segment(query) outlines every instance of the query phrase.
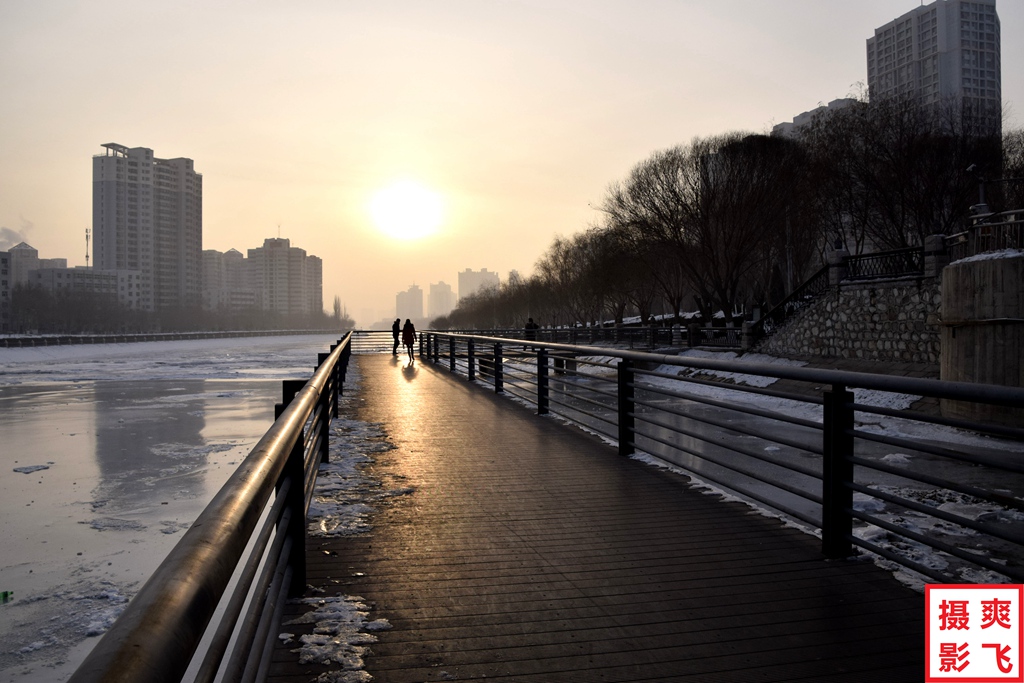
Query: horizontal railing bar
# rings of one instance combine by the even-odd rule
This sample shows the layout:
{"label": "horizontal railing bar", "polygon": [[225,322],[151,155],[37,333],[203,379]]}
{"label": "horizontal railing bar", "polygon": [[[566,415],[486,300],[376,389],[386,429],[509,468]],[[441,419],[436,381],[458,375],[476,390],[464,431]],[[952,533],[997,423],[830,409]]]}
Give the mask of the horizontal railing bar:
{"label": "horizontal railing bar", "polygon": [[[650,363],[780,378],[819,384],[839,385],[851,388],[862,388],[909,394],[980,402],[1014,407],[1024,403],[1024,389],[1011,387],[921,378],[899,377],[889,375],[756,363],[741,363],[712,359],[703,359],[651,353],[602,348],[602,355],[645,363]],[[536,346],[570,352],[593,351],[585,347],[564,344],[535,342]],[[467,335],[475,341],[504,343],[507,339],[478,335]],[[440,337],[453,336],[443,332],[433,332]]]}
{"label": "horizontal railing bar", "polygon": [[[705,472],[698,473],[656,455],[647,454],[683,470],[689,475],[698,480],[711,482],[729,491],[733,491],[763,504],[772,509],[783,513],[811,525],[815,528],[819,528],[821,523],[818,519],[813,518],[778,501],[771,500],[734,482],[726,483]],[[704,457],[672,444],[665,444],[675,449],[702,459]],[[799,497],[819,503],[821,501],[814,501],[805,494],[795,494]],[[642,436],[655,441],[659,440],[646,435]]]}
{"label": "horizontal railing bar", "polygon": [[214,634],[195,679],[193,683],[210,683],[215,679],[226,652],[236,624],[250,593],[251,588],[260,564],[258,559],[263,556],[270,538],[286,508],[288,494],[293,484],[291,476],[283,479],[275,495],[275,499],[256,538],[249,556],[250,560],[242,564],[242,572],[225,608],[224,614]]}
{"label": "horizontal railing bar", "polygon": [[855,491],[909,509],[967,528],[1017,544],[1024,544],[1024,531],[1005,530],[999,525],[976,521],[922,503],[883,492],[865,485],[852,482],[848,486]]}
{"label": "horizontal railing bar", "polygon": [[[573,412],[588,416],[607,424],[613,425],[617,424],[614,421],[602,416],[571,405],[563,402],[553,396],[549,398],[549,403],[562,406]],[[615,434],[603,432],[591,425],[581,424],[582,427],[594,430],[603,435],[611,439],[617,439]],[[572,419],[568,414],[563,412],[558,414],[567,419]]]}
{"label": "horizontal railing bar", "polygon": [[[755,387],[747,385],[729,384],[724,382],[692,377],[686,377],[653,371],[637,369],[635,374],[663,378],[678,382],[738,391],[747,394],[761,395],[803,403],[821,406],[824,401],[819,397],[811,397],[791,392],[787,392],[761,387]],[[644,384],[645,388],[651,386]]]}
{"label": "horizontal railing bar", "polygon": [[[261,614],[251,643],[262,645],[258,651],[262,655],[258,657],[252,657],[252,648],[246,655],[246,664],[242,678],[240,683],[255,683],[262,660],[273,651],[273,647],[267,647],[274,624],[273,618],[278,611],[278,605],[282,591],[285,586],[283,582],[289,565],[289,559],[294,540],[288,536],[271,574],[269,582],[265,590]],[[268,561],[267,568],[272,566]]]}
{"label": "horizontal railing bar", "polygon": [[860,520],[945,553],[1019,581],[1024,581],[1024,572],[1018,571],[1007,565],[1002,565],[976,554],[970,553],[952,545],[928,536],[924,535],[856,510],[846,511],[853,517]]}
{"label": "horizontal railing bar", "polygon": [[996,436],[1024,440],[1024,429],[992,424],[930,415],[919,412],[865,405],[854,402],[849,406],[859,412],[898,418],[978,432]]}
{"label": "horizontal railing bar", "polygon": [[[706,453],[699,453],[686,447],[645,432],[637,430],[637,434],[646,438],[657,442],[674,449],[688,454],[726,469],[733,471],[771,486],[789,492],[816,503],[821,504],[822,500],[818,494],[811,493],[787,483],[776,480],[769,480],[754,473],[749,469],[736,464],[727,463],[716,456]],[[819,481],[821,477],[812,473],[800,473]],[[718,443],[714,444],[735,452],[741,452]],[[789,470],[793,468],[775,463],[769,463]],[[698,437],[693,438],[710,443],[714,443]]]}
{"label": "horizontal railing bar", "polygon": [[974,465],[982,465],[1009,472],[1024,473],[1024,462],[1004,462],[976,454],[966,454],[946,448],[916,441],[858,430],[854,430],[851,435],[864,440],[937,456]]}
{"label": "horizontal railing bar", "polygon": [[888,473],[909,480],[927,484],[1009,507],[1024,511],[1024,501],[996,492],[938,478],[928,474],[895,467],[884,463],[867,460],[858,456],[852,456],[848,460],[857,465],[873,470]]}
{"label": "horizontal railing bar", "polygon": [[[753,408],[734,403],[729,403],[703,397],[685,392],[678,392],[670,390],[660,390],[655,392],[669,397],[687,400],[697,403],[735,412],[751,415],[789,424],[803,428],[810,429],[820,433],[823,429],[823,424],[816,422],[790,417],[776,412]],[[638,389],[647,392],[652,391],[647,387],[639,384]],[[819,450],[808,449],[820,455],[823,451]],[[658,408],[670,412],[668,408]]]}
{"label": "horizontal railing bar", "polygon": [[[588,404],[609,410],[614,412],[614,407],[592,399],[588,397],[563,391],[556,392],[552,391],[551,393],[557,395],[563,395]],[[613,394],[610,398],[614,398]]]}
{"label": "horizontal railing bar", "polygon": [[741,454],[818,480],[822,480],[822,474],[816,470],[794,463],[788,463],[774,459],[764,454],[750,450],[745,447],[731,445],[728,441],[708,436],[702,436],[696,432],[670,427],[659,421],[644,414],[639,413],[635,415],[635,419],[656,426],[662,427],[670,431]]}
{"label": "horizontal railing bar", "polygon": [[[704,424],[708,424],[739,433],[763,439],[763,440],[787,446],[819,456],[823,455],[823,450],[820,446],[809,444],[779,436],[767,436],[760,432],[724,422],[708,417],[696,417],[677,409],[664,406],[654,406],[637,400],[636,405],[653,408],[659,411],[698,422]],[[665,427],[674,431],[681,431],[680,427]],[[637,418],[642,416],[638,413]]]}
{"label": "horizontal railing bar", "polygon": [[232,653],[224,672],[224,681],[239,681],[247,665],[266,604],[267,592],[273,578],[275,570],[284,553],[290,550],[293,540],[286,534],[280,533],[280,529],[285,529],[291,520],[291,510],[289,507],[282,516],[281,525],[272,545],[262,564],[262,568],[255,586],[251,603],[236,637]]}

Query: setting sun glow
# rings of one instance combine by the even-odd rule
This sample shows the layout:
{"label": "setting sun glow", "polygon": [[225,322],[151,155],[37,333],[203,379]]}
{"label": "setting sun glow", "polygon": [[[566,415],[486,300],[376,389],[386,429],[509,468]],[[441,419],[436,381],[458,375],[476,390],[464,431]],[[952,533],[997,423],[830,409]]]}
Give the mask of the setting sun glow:
{"label": "setting sun glow", "polygon": [[442,199],[437,193],[413,181],[402,180],[378,191],[373,197],[370,204],[370,211],[376,226],[383,232],[396,239],[413,240],[427,236],[435,232],[442,222]]}

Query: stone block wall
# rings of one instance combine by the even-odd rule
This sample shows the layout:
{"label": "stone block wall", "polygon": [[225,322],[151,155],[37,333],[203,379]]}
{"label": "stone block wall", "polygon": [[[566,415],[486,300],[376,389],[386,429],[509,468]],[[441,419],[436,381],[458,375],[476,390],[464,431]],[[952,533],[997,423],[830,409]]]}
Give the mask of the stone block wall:
{"label": "stone block wall", "polygon": [[932,276],[862,282],[846,282],[831,288],[786,322],[781,329],[756,344],[753,350],[773,355],[802,355],[865,360],[932,364],[937,367],[940,360],[941,330],[939,323],[941,300],[940,279]]}

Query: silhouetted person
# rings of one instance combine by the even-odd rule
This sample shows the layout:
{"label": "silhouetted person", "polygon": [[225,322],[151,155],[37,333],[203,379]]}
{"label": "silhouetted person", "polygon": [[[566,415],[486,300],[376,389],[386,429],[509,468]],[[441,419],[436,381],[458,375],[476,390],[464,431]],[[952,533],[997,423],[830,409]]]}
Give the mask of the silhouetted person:
{"label": "silhouetted person", "polygon": [[393,340],[393,355],[397,355],[397,350],[399,346],[401,329],[400,326],[400,319],[395,319],[395,320],[392,326]]}
{"label": "silhouetted person", "polygon": [[410,319],[406,319],[402,332],[402,340],[407,349],[410,360],[414,360],[413,348],[416,340],[416,331]]}
{"label": "silhouetted person", "polygon": [[[540,325],[536,324],[531,316],[524,327],[524,338],[528,341],[535,341],[537,338],[537,331]],[[528,347],[525,346],[522,348],[526,349]]]}

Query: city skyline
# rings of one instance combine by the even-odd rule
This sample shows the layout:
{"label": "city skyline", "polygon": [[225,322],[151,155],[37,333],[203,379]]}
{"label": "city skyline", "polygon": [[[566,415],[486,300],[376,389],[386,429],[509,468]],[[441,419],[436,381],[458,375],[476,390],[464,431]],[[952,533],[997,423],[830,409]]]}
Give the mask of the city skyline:
{"label": "city skyline", "polygon": [[[762,132],[822,103],[845,97],[867,82],[865,45],[876,29],[922,4],[913,0],[871,0],[860,3],[733,0],[712,4],[693,1],[652,4],[641,9],[617,2],[504,3],[439,2],[427,7],[401,1],[368,8],[320,4],[196,7],[188,13],[111,1],[82,6],[60,1],[8,5],[0,10],[0,81],[11,105],[0,138],[0,226],[8,247],[25,240],[47,257],[66,257],[70,266],[85,264],[85,230],[91,226],[90,157],[109,139],[194,160],[203,175],[203,248],[224,251],[271,235],[289,238],[324,259],[324,302],[338,295],[348,310],[387,309],[408,282],[434,283],[468,267],[529,273],[555,236],[581,232],[596,220],[606,187],[655,150],[734,130]],[[444,215],[433,233],[415,240],[389,236],[375,225],[370,202],[384,188],[412,180],[438,195]],[[1024,27],[1024,3],[997,3],[1002,29],[1003,96],[1010,128],[1024,127],[1021,31]]]}

